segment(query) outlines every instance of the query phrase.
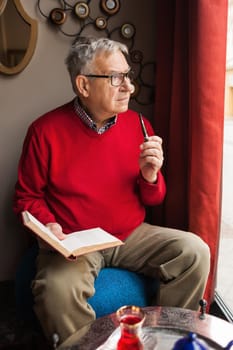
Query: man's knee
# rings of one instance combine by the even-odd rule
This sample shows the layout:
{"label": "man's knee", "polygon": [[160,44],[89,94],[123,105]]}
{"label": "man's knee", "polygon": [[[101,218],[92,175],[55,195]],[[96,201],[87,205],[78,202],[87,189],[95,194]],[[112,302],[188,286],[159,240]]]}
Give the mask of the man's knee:
{"label": "man's knee", "polygon": [[210,260],[210,250],[208,245],[197,235],[190,232],[187,232],[187,242],[185,245],[185,250],[187,250],[187,254],[190,254],[195,258],[208,265]]}
{"label": "man's knee", "polygon": [[210,250],[208,246],[198,235],[188,232],[187,233],[187,238],[184,243],[184,247],[183,251],[184,255],[183,258],[184,262],[187,261],[187,267],[184,263],[184,267],[190,270],[190,274],[192,274],[194,279],[199,280],[206,280],[208,276],[210,267]]}
{"label": "man's knee", "polygon": [[167,281],[176,278],[184,273],[188,273],[188,269],[190,274],[197,275],[197,277],[207,278],[209,272],[210,262],[210,251],[208,245],[198,236],[192,233],[188,232],[177,237],[173,241],[169,248],[170,252],[172,249],[171,259],[160,266],[163,276]]}

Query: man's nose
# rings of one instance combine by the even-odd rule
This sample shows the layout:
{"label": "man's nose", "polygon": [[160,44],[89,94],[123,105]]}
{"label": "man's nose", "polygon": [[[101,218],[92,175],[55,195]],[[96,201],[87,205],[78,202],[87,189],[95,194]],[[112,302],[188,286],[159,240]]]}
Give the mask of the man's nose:
{"label": "man's nose", "polygon": [[130,88],[131,88],[130,92],[132,95],[135,91],[135,84],[134,86],[131,82],[130,84]]}
{"label": "man's nose", "polygon": [[125,89],[131,93],[129,94],[133,94],[135,90],[135,88],[133,84],[132,84],[130,79],[128,77],[124,77],[124,80],[121,86],[125,88],[123,89]]}

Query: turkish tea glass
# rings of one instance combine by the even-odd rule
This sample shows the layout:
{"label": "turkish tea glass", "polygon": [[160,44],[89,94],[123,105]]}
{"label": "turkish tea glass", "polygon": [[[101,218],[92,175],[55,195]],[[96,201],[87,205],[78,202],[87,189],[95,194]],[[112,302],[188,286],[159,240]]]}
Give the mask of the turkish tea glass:
{"label": "turkish tea glass", "polygon": [[116,313],[117,318],[120,324],[121,334],[120,338],[117,345],[117,350],[144,350],[143,344],[140,338],[142,326],[145,319],[145,314],[141,308],[137,306],[131,305],[127,305],[118,309]]}

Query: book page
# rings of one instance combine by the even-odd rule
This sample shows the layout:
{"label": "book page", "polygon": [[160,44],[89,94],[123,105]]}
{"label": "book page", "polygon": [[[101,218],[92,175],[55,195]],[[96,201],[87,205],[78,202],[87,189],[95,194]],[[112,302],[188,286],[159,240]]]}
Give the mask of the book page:
{"label": "book page", "polygon": [[28,212],[25,213],[25,218],[33,223],[42,231],[48,236],[52,239],[60,244],[61,242],[52,232],[49,228],[44,225],[32,215]]}
{"label": "book page", "polygon": [[99,244],[109,243],[118,241],[118,239],[108,233],[100,228],[96,228],[92,229],[84,230],[81,231],[72,233],[68,235],[68,237],[61,241],[59,243],[67,249],[71,251],[74,249],[77,249],[82,247],[86,247],[94,245]]}

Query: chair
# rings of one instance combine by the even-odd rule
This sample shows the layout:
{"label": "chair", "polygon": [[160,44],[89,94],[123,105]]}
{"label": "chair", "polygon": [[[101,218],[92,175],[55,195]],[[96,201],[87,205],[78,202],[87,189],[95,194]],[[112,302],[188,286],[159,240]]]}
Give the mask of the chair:
{"label": "chair", "polygon": [[[152,295],[154,295],[158,289],[159,284],[158,280],[145,277],[145,276],[119,268],[107,267],[102,269],[95,281],[96,294],[88,300],[95,311],[97,319],[98,318],[114,312],[123,305],[137,305],[141,307],[150,305]],[[37,244],[33,244],[25,253],[16,271],[15,285],[16,307],[16,311],[19,318],[24,321],[32,321],[37,323],[36,317],[33,310],[33,297],[30,285],[36,271],[35,259],[38,253],[38,248]]]}

